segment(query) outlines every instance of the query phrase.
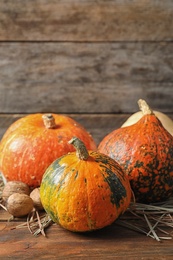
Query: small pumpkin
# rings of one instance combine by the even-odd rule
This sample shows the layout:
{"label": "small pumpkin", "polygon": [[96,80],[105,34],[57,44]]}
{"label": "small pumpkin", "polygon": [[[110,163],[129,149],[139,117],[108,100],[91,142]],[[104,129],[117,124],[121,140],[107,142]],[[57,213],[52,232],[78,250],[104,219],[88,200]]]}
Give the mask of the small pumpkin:
{"label": "small pumpkin", "polygon": [[23,117],[15,122],[8,128],[3,137],[0,144],[0,170],[8,182],[9,181],[21,181],[34,188],[40,186],[42,176],[49,165],[57,158],[70,151],[74,151],[75,150],[67,141],[75,135],[83,141],[88,149],[96,150],[96,145],[91,135],[77,122],[69,117],[56,114],[43,114],[39,113],[37,114],[33,114]]}
{"label": "small pumpkin", "polygon": [[130,183],[136,199],[136,201],[145,203],[158,202],[168,199],[173,193],[173,138],[169,132],[165,129],[158,118],[154,114],[152,110],[144,100],[139,100],[139,106],[143,113],[143,117],[135,124],[122,128],[116,129],[105,137],[98,146],[98,150],[116,160],[124,169],[129,177]]}
{"label": "small pumpkin", "polygon": [[44,208],[53,221],[59,224],[66,229],[75,232],[84,232],[99,229],[109,225],[117,219],[119,215],[125,211],[129,205],[131,197],[131,190],[128,178],[127,177],[119,164],[109,157],[94,151],[88,151],[82,141],[76,137],[71,139],[70,143],[76,148],[76,152],[69,153],[59,158],[50,165],[46,171],[41,182],[40,193],[42,204]]}

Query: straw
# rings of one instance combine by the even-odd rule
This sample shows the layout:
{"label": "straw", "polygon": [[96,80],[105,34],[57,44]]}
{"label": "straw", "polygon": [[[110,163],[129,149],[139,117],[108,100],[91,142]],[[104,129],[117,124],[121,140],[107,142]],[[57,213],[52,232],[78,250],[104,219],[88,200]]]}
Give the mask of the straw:
{"label": "straw", "polygon": [[147,236],[152,238],[160,242],[160,241],[168,239],[172,239],[173,235],[173,198],[170,198],[170,199],[164,202],[157,203],[149,205],[148,204],[136,203],[131,203],[129,207],[125,213],[115,222],[116,224],[144,234]]}

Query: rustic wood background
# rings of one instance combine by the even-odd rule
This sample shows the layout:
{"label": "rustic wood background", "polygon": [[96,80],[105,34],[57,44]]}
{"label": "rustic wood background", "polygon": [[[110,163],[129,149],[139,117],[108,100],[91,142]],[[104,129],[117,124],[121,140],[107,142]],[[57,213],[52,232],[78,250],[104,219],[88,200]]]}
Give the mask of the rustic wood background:
{"label": "rustic wood background", "polygon": [[68,114],[76,119],[86,127],[94,136],[97,142],[112,129],[121,126],[129,114],[138,111],[137,100],[142,97],[155,109],[167,113],[172,117],[173,109],[173,1],[151,0],[109,0],[105,1],[91,0],[37,0],[31,1],[15,0],[0,0],[0,137],[11,123],[24,114],[40,112],[54,112]]}

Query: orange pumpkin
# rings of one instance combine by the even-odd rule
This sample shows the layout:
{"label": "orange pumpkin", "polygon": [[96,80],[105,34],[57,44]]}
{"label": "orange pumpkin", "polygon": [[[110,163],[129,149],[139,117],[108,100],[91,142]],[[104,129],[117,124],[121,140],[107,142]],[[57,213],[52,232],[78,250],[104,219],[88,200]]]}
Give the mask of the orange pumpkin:
{"label": "orange pumpkin", "polygon": [[96,150],[96,145],[90,134],[78,123],[74,120],[66,116],[55,114],[42,114],[38,113],[29,115],[22,118],[13,123],[7,130],[2,139],[0,145],[0,170],[8,182],[10,180],[22,181],[32,187],[36,187],[40,185],[42,176],[46,169],[54,160],[70,151],[74,151],[74,148],[67,141],[75,135],[80,138],[85,144],[88,149]]}
{"label": "orange pumpkin", "polygon": [[69,153],[59,158],[50,165],[43,176],[40,188],[40,194],[42,205],[53,221],[59,224],[66,229],[77,232],[89,231],[102,228],[109,225],[117,219],[119,215],[123,213],[129,205],[131,197],[131,189],[128,178],[118,163],[109,157],[95,151],[87,151],[87,150],[83,142],[78,138],[74,138],[69,142],[74,145],[77,151]]}
{"label": "orange pumpkin", "polygon": [[149,107],[144,100],[139,100],[139,105],[143,112],[143,117],[136,123],[130,126],[129,126],[115,130],[106,136],[99,145],[98,150],[116,160],[124,169],[129,177],[132,189],[135,195],[136,201],[141,202],[148,203],[162,201],[167,199],[173,195],[173,137],[163,126],[160,121]]}

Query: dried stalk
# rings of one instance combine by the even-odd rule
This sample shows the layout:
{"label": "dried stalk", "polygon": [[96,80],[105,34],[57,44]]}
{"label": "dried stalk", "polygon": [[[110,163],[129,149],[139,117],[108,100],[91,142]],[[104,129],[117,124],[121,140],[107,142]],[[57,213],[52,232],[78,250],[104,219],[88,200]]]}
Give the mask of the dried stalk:
{"label": "dried stalk", "polygon": [[7,209],[4,205],[0,203],[0,207],[2,207],[6,212],[7,210]]}
{"label": "dried stalk", "polygon": [[27,220],[26,222],[21,224],[17,226],[16,225],[16,229],[21,228],[25,228],[27,227],[31,234],[33,234],[35,236],[39,235],[40,233],[44,236],[46,237],[45,230],[48,227],[53,223],[52,221],[46,213],[44,215],[40,216],[38,211],[34,210],[27,216]]}
{"label": "dried stalk", "polygon": [[[170,229],[173,229],[173,197],[167,201],[166,202],[158,203],[150,205],[138,203],[131,203],[131,204],[127,211],[120,219],[116,221],[116,224],[118,224],[125,227],[144,234],[158,241],[160,241],[164,239],[172,239],[173,234],[173,230],[171,232]],[[166,229],[169,228],[169,233]],[[127,213],[128,215],[128,220],[127,217]]]}

